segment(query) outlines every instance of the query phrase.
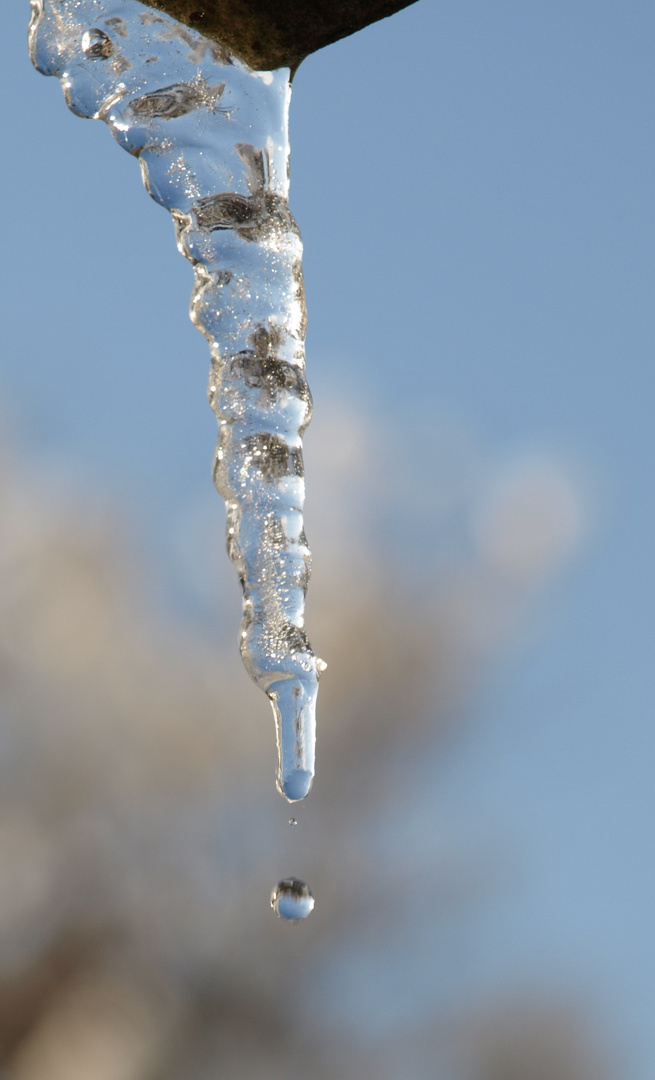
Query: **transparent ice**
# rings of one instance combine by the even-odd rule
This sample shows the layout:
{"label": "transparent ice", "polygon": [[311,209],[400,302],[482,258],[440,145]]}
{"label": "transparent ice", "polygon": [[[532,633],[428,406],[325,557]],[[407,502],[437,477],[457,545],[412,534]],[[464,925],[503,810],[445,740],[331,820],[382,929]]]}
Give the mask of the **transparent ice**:
{"label": "transparent ice", "polygon": [[314,897],[308,885],[300,879],[294,878],[286,878],[279,882],[271,896],[271,906],[275,911],[279,918],[291,921],[307,918],[314,908]]}
{"label": "transparent ice", "polygon": [[304,371],[305,308],[299,231],[288,207],[289,167],[288,114],[290,95],[289,71],[255,72],[219,45],[136,0],[31,0],[30,55],[39,72],[59,77],[69,109],[82,117],[103,119],[122,148],[138,158],[147,192],[173,216],[179,249],[195,268],[190,317],[209,342],[211,353],[209,400],[220,424],[213,479],[227,507],[227,547],[242,584],[244,609],[239,646],[247,671],[272,702],[277,732],[279,789],[291,802],[306,797],[314,776],[315,710],[318,679],[325,666],[314,654],[304,629],[304,601],[310,574],[310,554],[303,526],[304,478],[301,437],[311,418],[312,402]]}

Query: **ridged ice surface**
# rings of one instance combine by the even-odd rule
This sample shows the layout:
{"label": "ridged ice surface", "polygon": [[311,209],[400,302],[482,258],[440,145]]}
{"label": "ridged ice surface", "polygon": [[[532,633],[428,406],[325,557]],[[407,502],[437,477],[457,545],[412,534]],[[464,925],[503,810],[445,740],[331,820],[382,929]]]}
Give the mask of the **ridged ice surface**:
{"label": "ridged ice surface", "polygon": [[311,417],[312,403],[304,372],[305,309],[299,232],[288,207],[288,143],[289,71],[255,72],[210,40],[135,0],[33,0],[29,50],[37,70],[60,79],[68,106],[79,116],[103,119],[120,145],[139,159],[146,189],[174,218],[179,249],[195,267],[190,317],[209,341],[211,352],[209,400],[220,424],[213,479],[227,506],[227,547],[243,587],[242,655],[247,671],[272,701],[278,741],[278,788],[292,801],[307,795],[314,775],[315,711],[318,678],[324,665],[315,657],[304,629],[304,600],[310,573],[310,554],[303,526],[304,481],[301,437]]}

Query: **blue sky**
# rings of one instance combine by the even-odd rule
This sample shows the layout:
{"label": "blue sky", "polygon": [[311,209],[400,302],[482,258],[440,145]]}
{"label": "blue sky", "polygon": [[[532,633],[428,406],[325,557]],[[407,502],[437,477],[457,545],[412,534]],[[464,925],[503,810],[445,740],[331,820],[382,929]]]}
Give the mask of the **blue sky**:
{"label": "blue sky", "polygon": [[[655,1049],[654,812],[654,637],[653,240],[653,56],[655,12],[646,2],[421,0],[398,15],[307,60],[296,77],[292,105],[292,208],[303,230],[309,311],[308,370],[319,414],[322,400],[345,403],[383,429],[398,431],[410,455],[442,420],[471,433],[479,455],[502,459],[516,452],[556,452],[582,477],[591,519],[584,548],[543,610],[538,625],[494,677],[466,740],[434,782],[442,804],[465,832],[490,817],[530,847],[530,871],[512,898],[500,898],[476,928],[475,949],[460,975],[465,991],[537,978],[589,988],[625,1057],[624,1080],[650,1080]],[[206,345],[186,318],[192,270],[175,252],[171,223],[144,193],[135,163],[115,146],[104,126],[70,116],[55,85],[33,72],[26,53],[27,2],[3,12],[3,171],[2,353],[0,414],[10,436],[46,475],[68,470],[130,509],[164,569],[173,565],[170,540],[177,517],[206,493],[216,424],[205,401]]]}

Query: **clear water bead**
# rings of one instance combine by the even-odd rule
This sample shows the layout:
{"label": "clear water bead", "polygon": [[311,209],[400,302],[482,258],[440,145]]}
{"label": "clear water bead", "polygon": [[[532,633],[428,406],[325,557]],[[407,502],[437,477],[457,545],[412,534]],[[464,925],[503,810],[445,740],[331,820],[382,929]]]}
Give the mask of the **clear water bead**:
{"label": "clear water bead", "polygon": [[305,918],[312,912],[315,903],[313,895],[308,885],[300,879],[294,878],[286,878],[279,882],[271,895],[271,906],[275,911],[279,918],[289,921],[297,921]]}
{"label": "clear water bead", "polygon": [[114,48],[111,40],[106,33],[99,29],[93,28],[85,32],[82,39],[82,49],[86,56],[98,59],[107,59],[112,55]]}

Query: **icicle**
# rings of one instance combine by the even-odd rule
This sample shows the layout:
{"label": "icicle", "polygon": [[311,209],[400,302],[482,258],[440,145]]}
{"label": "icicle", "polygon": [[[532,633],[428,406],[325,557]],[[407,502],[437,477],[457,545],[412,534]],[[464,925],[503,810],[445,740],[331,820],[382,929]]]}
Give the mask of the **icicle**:
{"label": "icicle", "polygon": [[190,317],[209,341],[212,356],[208,398],[220,424],[213,479],[227,506],[227,547],[243,588],[242,657],[249,674],[270,698],[275,716],[278,748],[278,789],[291,801],[306,797],[314,774],[315,708],[318,678],[325,665],[315,657],[304,629],[304,600],[310,573],[310,554],[303,526],[304,482],[301,437],[311,418],[312,404],[304,373],[305,309],[299,232],[288,207],[288,144],[289,70],[253,71],[214,42],[135,0],[31,0],[30,53],[37,70],[60,79],[68,106],[80,116],[103,119],[120,145],[139,159],[146,189],[174,218],[179,249],[194,265],[195,277]]}

